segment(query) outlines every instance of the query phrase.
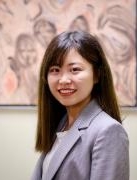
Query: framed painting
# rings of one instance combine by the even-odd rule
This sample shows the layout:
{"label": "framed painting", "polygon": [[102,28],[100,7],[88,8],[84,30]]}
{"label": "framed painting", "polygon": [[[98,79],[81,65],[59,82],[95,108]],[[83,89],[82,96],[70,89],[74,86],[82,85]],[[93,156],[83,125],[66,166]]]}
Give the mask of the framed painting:
{"label": "framed painting", "polygon": [[97,1],[89,0],[81,0],[77,1],[73,0],[24,0],[20,1],[16,0],[11,0],[7,1],[1,0],[0,3],[0,76],[0,106],[33,106],[37,105],[37,94],[39,70],[42,59],[47,46],[52,38],[59,33],[66,30],[81,30],[89,32],[98,36],[105,50],[112,72],[116,91],[119,103],[123,107],[137,107],[137,71],[136,48],[136,0],[95,0]]}

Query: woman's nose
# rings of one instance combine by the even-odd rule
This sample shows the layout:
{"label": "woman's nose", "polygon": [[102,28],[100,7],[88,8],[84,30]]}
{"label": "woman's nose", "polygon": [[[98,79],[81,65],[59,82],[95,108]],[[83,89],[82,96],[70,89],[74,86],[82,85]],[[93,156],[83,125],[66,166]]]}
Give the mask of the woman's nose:
{"label": "woman's nose", "polygon": [[69,76],[65,74],[62,74],[60,78],[59,79],[59,83],[62,84],[67,84],[71,83],[71,80]]}

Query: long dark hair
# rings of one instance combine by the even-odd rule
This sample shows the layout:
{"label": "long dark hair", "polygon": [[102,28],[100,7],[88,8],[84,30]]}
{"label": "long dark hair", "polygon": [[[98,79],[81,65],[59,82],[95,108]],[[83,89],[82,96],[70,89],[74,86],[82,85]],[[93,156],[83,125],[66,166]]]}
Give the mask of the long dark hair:
{"label": "long dark hair", "polygon": [[61,119],[65,115],[66,111],[65,107],[58,102],[51,94],[49,88],[47,81],[47,76],[49,68],[53,65],[58,64],[63,64],[63,61],[68,52],[72,49],[74,49],[85,59],[92,64],[95,73],[98,77],[98,82],[94,85],[92,93],[92,97],[96,99],[101,108],[112,117],[121,123],[120,113],[114,89],[112,75],[105,55],[103,50],[97,37],[85,32],[79,31],[72,31],[74,32],[68,31],[70,32],[64,32],[55,37],[51,42],[48,47],[45,53],[41,66],[40,73],[39,85],[38,108],[38,120],[37,129],[36,146],[36,150],[42,152],[48,152],[50,149],[53,143],[56,130]]}

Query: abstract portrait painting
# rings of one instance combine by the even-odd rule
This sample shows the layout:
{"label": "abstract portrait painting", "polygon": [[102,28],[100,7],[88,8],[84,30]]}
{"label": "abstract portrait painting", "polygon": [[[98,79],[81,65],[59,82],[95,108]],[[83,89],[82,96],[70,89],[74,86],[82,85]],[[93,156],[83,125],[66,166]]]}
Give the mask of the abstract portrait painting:
{"label": "abstract portrait painting", "polygon": [[49,43],[54,36],[66,30],[79,30],[86,31],[97,36],[102,44],[110,65],[114,81],[114,84],[118,100],[120,106],[129,107],[137,107],[137,70],[136,47],[136,0],[89,0],[42,0],[24,0],[20,1],[16,0],[10,0],[6,1],[2,0],[0,2],[0,106],[37,105],[38,82],[39,78],[39,70],[44,53]]}

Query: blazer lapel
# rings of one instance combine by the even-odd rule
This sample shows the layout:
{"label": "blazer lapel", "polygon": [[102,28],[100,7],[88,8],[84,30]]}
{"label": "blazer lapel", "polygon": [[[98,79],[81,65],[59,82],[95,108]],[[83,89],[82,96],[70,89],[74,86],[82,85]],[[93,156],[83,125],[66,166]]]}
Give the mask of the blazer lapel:
{"label": "blazer lapel", "polygon": [[86,129],[97,114],[101,111],[102,111],[97,104],[96,101],[92,101],[89,104],[82,112],[75,122],[72,127],[67,133],[63,139],[61,143],[50,162],[47,173],[43,175],[43,179],[51,180],[54,176],[64,159],[71,149],[81,136],[80,130],[82,129]]}
{"label": "blazer lapel", "polygon": [[45,178],[43,179],[51,180],[57,171],[64,159],[70,150],[80,137],[80,133],[78,129],[74,128],[70,130],[63,139],[58,149],[55,153],[49,165],[47,173],[43,176]]}

